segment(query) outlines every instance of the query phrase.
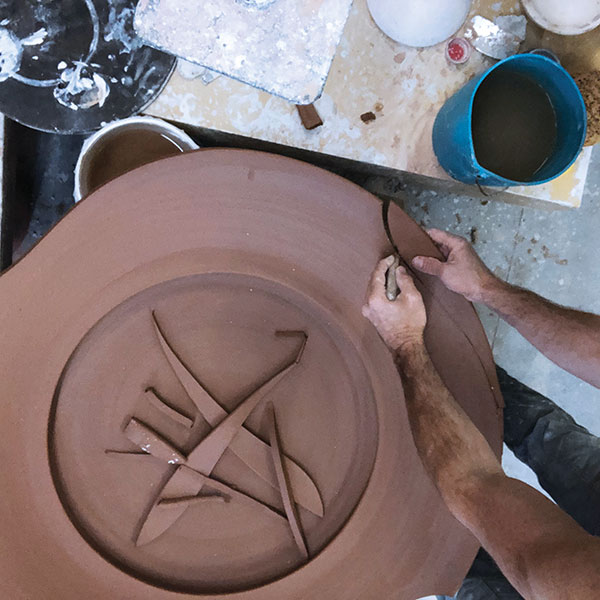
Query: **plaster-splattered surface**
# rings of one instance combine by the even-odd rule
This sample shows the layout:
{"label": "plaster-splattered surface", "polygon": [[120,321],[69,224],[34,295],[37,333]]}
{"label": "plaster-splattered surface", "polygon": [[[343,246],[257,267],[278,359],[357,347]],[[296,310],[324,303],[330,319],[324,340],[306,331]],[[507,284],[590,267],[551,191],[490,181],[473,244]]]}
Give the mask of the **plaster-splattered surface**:
{"label": "plaster-splattered surface", "polygon": [[[431,132],[435,117],[443,102],[467,81],[494,63],[476,52],[464,66],[449,65],[445,57],[445,44],[419,50],[402,46],[384,35],[373,23],[364,0],[355,0],[322,96],[315,104],[324,122],[323,126],[311,131],[303,129],[294,105],[223,76],[206,87],[198,80],[189,81],[175,73],[166,88],[146,112],[150,114],[194,125],[315,151],[442,179],[448,178],[433,155]],[[538,198],[552,205],[579,206],[583,192],[589,158],[589,148],[571,169],[558,179],[543,186],[512,188],[512,192],[520,197]],[[519,0],[475,0],[470,16],[478,14],[491,18],[499,14],[515,14],[521,11]],[[364,123],[360,116],[370,112],[376,117]]]}
{"label": "plaster-splattered surface", "polygon": [[[424,226],[441,228],[471,239],[480,256],[496,274],[512,283],[532,290],[555,302],[600,314],[600,250],[597,242],[600,229],[600,147],[595,147],[581,209],[568,211],[551,211],[505,204],[477,197],[459,196],[435,191],[413,184],[405,188],[399,180],[372,176],[365,186],[376,193],[404,197],[404,209]],[[493,348],[496,361],[512,375],[550,398],[570,413],[579,423],[600,437],[600,391],[570,375],[545,358],[517,332],[484,306],[477,306]],[[505,449],[503,461],[507,473],[539,488],[536,477],[530,469],[518,461],[509,450]]]}
{"label": "plaster-splattered surface", "polygon": [[344,27],[352,0],[220,0],[142,0],[136,10],[135,27],[141,37],[153,46],[260,88],[297,104],[310,104],[320,95]]}
{"label": "plaster-splattered surface", "polygon": [[12,119],[43,131],[66,133],[91,131],[112,120],[125,117],[140,111],[156,97],[171,73],[175,59],[143,44],[133,30],[133,17],[136,0],[63,0],[59,2],[41,2],[37,0],[4,0],[0,5],[0,110]]}

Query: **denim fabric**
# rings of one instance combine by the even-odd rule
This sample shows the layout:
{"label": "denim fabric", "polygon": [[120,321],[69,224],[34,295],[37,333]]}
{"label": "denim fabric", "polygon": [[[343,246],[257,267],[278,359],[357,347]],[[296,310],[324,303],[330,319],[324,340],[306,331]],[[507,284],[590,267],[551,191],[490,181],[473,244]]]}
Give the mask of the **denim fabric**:
{"label": "denim fabric", "polygon": [[[505,403],[504,418],[504,441],[517,457],[535,472],[542,487],[548,492],[558,505],[591,534],[600,536],[600,440],[578,424],[564,411],[550,400],[516,380],[498,366],[497,373]],[[481,548],[455,600],[521,600],[522,596],[511,586],[487,552]]]}

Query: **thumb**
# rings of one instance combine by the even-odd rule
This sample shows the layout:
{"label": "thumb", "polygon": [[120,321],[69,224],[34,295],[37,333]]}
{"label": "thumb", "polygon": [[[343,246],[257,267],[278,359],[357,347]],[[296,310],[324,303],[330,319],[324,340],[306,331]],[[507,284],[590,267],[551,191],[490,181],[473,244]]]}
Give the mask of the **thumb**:
{"label": "thumb", "polygon": [[437,276],[441,276],[443,271],[444,265],[441,261],[432,257],[418,256],[412,259],[412,265],[420,271],[432,275]]}

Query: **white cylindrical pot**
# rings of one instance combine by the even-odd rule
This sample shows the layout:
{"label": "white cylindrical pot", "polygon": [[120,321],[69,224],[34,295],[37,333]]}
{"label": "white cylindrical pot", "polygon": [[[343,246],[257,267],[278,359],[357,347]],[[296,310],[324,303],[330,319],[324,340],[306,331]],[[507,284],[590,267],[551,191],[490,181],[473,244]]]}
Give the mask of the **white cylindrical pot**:
{"label": "white cylindrical pot", "polygon": [[591,30],[600,25],[600,0],[522,0],[523,5],[530,18],[543,28],[552,32],[563,35],[578,35]]}
{"label": "white cylindrical pot", "polygon": [[444,41],[452,36],[464,23],[470,11],[472,0],[368,0],[368,6],[374,21],[383,32],[391,38],[398,42],[408,46],[421,47],[431,46]]}
{"label": "white cylindrical pot", "polygon": [[[83,144],[75,169],[74,200],[78,202],[94,190],[90,188],[91,172],[94,167],[94,161],[107,144],[124,133],[140,131],[155,133],[170,142],[173,151],[165,156],[200,148],[186,133],[177,127],[158,118],[142,116],[135,116],[110,123],[90,136]],[[165,157],[158,155],[154,159]],[[138,166],[145,164],[141,162]],[[135,152],[135,148],[131,151]]]}

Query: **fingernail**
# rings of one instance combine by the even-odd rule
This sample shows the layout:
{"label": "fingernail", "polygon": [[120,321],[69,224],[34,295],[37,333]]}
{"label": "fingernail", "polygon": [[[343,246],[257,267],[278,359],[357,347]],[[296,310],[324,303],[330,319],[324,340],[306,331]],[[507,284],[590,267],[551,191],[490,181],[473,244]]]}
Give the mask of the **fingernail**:
{"label": "fingernail", "polygon": [[420,257],[415,257],[414,259],[413,257],[412,263],[415,267],[419,268],[422,267],[423,263],[423,259]]}

